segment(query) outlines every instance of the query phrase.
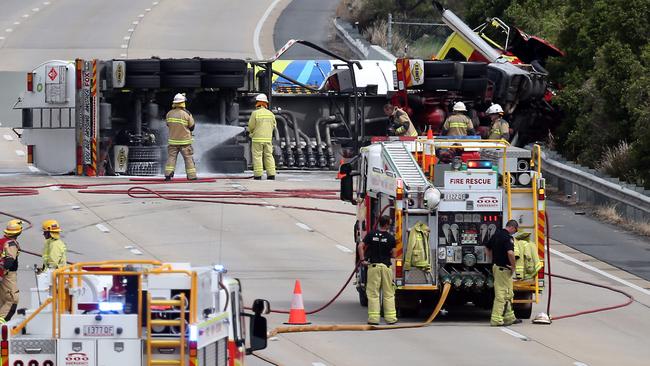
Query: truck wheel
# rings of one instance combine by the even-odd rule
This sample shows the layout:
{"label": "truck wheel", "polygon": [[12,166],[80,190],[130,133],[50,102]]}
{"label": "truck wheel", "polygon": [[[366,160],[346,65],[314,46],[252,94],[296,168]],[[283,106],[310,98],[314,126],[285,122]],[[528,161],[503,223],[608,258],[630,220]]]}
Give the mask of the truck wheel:
{"label": "truck wheel", "polygon": [[201,75],[163,75],[161,78],[161,86],[168,88],[201,88]]}
{"label": "truck wheel", "polygon": [[487,63],[479,62],[461,62],[463,70],[463,74],[462,74],[464,78],[485,78],[487,75]]}
{"label": "truck wheel", "polygon": [[455,77],[425,77],[423,85],[424,90],[458,90],[458,85],[457,81]]}
{"label": "truck wheel", "polygon": [[201,84],[203,88],[239,88],[244,86],[245,79],[244,75],[203,75]]}
{"label": "truck wheel", "polygon": [[154,176],[160,174],[161,170],[161,164],[156,161],[152,161],[148,162],[128,162],[126,174],[134,176]]}
{"label": "truck wheel", "polygon": [[141,162],[160,161],[162,158],[162,151],[159,146],[129,146],[128,160],[131,162]]}
{"label": "truck wheel", "polygon": [[456,70],[455,62],[449,61],[424,61],[424,74],[425,78],[429,77],[450,76],[455,74],[455,68]]}
{"label": "truck wheel", "polygon": [[201,71],[201,63],[199,59],[161,59],[160,62],[160,67],[161,71],[166,73],[173,74],[187,74],[196,73]]}
{"label": "truck wheel", "polygon": [[160,72],[160,60],[156,59],[136,59],[134,60],[125,60],[126,71],[127,79],[129,74],[155,74]]}
{"label": "truck wheel", "polygon": [[365,307],[369,306],[368,305],[368,299],[364,288],[358,287],[357,286],[357,291],[359,295],[359,300],[360,306]]}
{"label": "truck wheel", "polygon": [[[517,319],[530,319],[532,314],[532,303],[522,303],[520,304],[513,304],[513,310]],[[533,297],[533,293],[529,292],[514,292],[514,299],[522,299],[531,300]]]}
{"label": "truck wheel", "polygon": [[156,89],[160,88],[161,84],[160,76],[156,75],[129,75],[127,71],[125,83],[125,88],[146,89]]}
{"label": "truck wheel", "polygon": [[201,59],[201,70],[208,74],[245,74],[246,70],[246,63],[244,60],[236,59]]}

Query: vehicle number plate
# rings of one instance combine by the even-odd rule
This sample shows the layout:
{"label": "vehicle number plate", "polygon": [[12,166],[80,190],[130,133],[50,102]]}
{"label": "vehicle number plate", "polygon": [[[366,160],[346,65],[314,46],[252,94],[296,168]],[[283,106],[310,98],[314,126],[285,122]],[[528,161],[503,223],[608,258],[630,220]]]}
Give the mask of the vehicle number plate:
{"label": "vehicle number plate", "polygon": [[110,325],[83,325],[83,335],[93,337],[111,337],[115,334],[114,330],[114,326]]}
{"label": "vehicle number plate", "polygon": [[467,194],[465,193],[457,193],[453,192],[455,193],[444,193],[444,198],[442,198],[446,201],[465,201],[467,198]]}

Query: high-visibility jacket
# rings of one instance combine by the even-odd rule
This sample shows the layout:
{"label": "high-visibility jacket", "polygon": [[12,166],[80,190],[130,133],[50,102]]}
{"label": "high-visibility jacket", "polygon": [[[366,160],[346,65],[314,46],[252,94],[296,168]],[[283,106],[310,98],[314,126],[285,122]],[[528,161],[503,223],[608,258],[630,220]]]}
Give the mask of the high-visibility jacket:
{"label": "high-visibility jacket", "polygon": [[430,229],[424,222],[418,222],[410,229],[403,268],[410,271],[411,267],[415,267],[425,271],[431,270],[429,236]]}
{"label": "high-visibility jacket", "polygon": [[509,124],[504,119],[500,118],[492,123],[489,136],[489,139],[494,140],[502,139],[503,138],[507,138],[509,134]]}
{"label": "high-visibility jacket", "polygon": [[193,143],[191,130],[194,128],[195,123],[191,114],[183,108],[174,108],[167,113],[166,120],[169,132],[168,143],[170,145],[188,145]]}
{"label": "high-visibility jacket", "polygon": [[253,142],[270,143],[272,142],[273,134],[277,124],[275,116],[271,111],[263,107],[258,107],[250,116],[248,124],[248,131]]}
{"label": "high-visibility jacket", "polygon": [[408,115],[405,111],[401,109],[396,107],[393,112],[390,118],[394,128],[396,136],[406,136],[417,137],[418,134],[413,124]]}
{"label": "high-visibility jacket", "polygon": [[18,271],[18,259],[20,248],[18,242],[12,238],[6,237],[0,238],[0,248],[2,248],[2,252],[1,256],[2,262],[2,268],[0,268],[0,277],[3,277],[6,272],[11,271]]}
{"label": "high-visibility jacket", "polygon": [[443,130],[447,131],[447,136],[465,136],[469,134],[467,133],[474,130],[472,121],[466,116],[462,114],[457,113],[452,115],[448,117],[443,125]]}
{"label": "high-visibility jacket", "polygon": [[528,241],[531,233],[521,233],[515,237],[514,253],[516,260],[516,274],[517,278],[526,280],[534,278],[542,267],[542,263],[539,258],[537,251],[537,248],[532,242]]}
{"label": "high-visibility jacket", "polygon": [[65,243],[59,239],[50,238],[46,239],[42,255],[43,263],[44,267],[54,269],[62,267],[67,265],[66,252],[67,251]]}

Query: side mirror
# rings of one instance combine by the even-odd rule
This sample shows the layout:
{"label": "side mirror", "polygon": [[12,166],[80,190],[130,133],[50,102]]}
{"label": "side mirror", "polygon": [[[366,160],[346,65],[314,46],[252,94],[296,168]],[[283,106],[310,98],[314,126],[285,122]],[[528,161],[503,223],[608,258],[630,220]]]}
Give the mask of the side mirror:
{"label": "side mirror", "polygon": [[349,163],[345,163],[340,166],[339,170],[339,174],[342,175],[340,186],[340,200],[350,202],[356,206],[356,201],[354,196],[353,177],[359,173],[353,171],[353,166]]}
{"label": "side mirror", "polygon": [[270,313],[270,303],[266,300],[260,299],[256,299],[253,304],[252,309],[255,314],[243,314],[250,319],[249,320],[250,347],[246,349],[246,354],[251,354],[255,351],[267,348],[267,319],[261,315]]}

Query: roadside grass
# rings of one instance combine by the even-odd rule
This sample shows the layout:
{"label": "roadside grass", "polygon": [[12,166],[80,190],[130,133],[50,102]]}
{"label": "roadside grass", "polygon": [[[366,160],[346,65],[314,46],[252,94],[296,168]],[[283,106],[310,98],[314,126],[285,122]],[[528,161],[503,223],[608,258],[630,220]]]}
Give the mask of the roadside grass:
{"label": "roadside grass", "polygon": [[640,222],[626,219],[620,215],[616,209],[616,205],[609,205],[605,206],[598,206],[594,208],[593,215],[605,222],[624,227],[625,228],[638,234],[645,236],[650,236],[650,222]]}

